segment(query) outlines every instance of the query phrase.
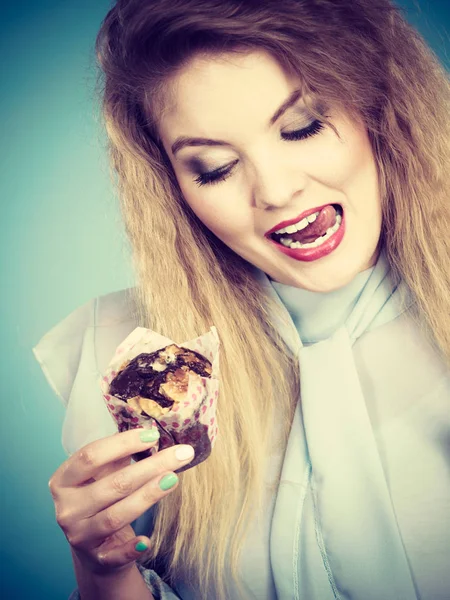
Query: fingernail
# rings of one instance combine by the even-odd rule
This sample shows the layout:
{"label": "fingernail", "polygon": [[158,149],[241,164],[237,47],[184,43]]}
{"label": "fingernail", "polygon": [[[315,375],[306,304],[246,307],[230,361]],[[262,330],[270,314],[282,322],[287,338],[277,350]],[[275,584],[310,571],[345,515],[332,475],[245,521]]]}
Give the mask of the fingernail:
{"label": "fingernail", "polygon": [[177,447],[175,451],[175,455],[178,460],[183,461],[193,457],[194,455],[194,450],[192,446],[188,445],[181,445]]}
{"label": "fingernail", "polygon": [[141,552],[142,552],[148,549],[148,547],[146,543],[142,541],[140,541],[136,544],[135,549],[136,551]]}
{"label": "fingernail", "polygon": [[140,433],[140,438],[142,442],[146,443],[153,442],[159,439],[160,435],[159,431],[156,429],[143,429]]}
{"label": "fingernail", "polygon": [[166,491],[171,488],[177,483],[178,479],[177,475],[174,473],[169,473],[162,478],[159,484],[160,488],[164,491]]}

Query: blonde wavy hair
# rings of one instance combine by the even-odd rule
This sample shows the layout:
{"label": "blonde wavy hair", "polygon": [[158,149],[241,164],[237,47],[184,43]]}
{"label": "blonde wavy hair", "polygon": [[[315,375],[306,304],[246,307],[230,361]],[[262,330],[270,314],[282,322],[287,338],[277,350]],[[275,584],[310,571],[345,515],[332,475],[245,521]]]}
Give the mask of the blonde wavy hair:
{"label": "blonde wavy hair", "polygon": [[[239,585],[239,554],[248,524],[263,510],[266,494],[266,458],[272,453],[275,441],[284,449],[300,391],[298,361],[280,336],[272,315],[285,318],[258,282],[253,266],[232,251],[201,223],[184,200],[158,134],[158,121],[168,82],[197,55],[266,50],[285,68],[297,73],[308,96],[342,108],[364,120],[378,166],[383,217],[381,239],[395,279],[403,278],[416,299],[413,315],[450,365],[450,186],[448,172],[450,154],[449,79],[438,59],[390,0],[119,0],[104,18],[96,42],[101,102],[114,181],[119,194],[126,231],[132,247],[137,280],[135,291],[136,317],[142,325],[180,342],[205,333],[214,323],[220,335],[221,388],[218,406],[219,437],[209,460],[181,474],[179,487],[158,504],[150,551],[141,560],[171,584],[182,575],[198,590],[197,598],[206,598],[207,583],[214,582],[218,600],[226,598],[227,565]],[[281,423],[281,438],[274,427]]]}

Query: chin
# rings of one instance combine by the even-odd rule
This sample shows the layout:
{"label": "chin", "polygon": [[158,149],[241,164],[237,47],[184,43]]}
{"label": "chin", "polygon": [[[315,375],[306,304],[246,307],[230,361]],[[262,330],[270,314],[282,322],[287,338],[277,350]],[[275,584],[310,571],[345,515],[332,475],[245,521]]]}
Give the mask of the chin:
{"label": "chin", "polygon": [[283,272],[281,271],[274,276],[268,273],[269,278],[277,282],[313,292],[326,293],[335,291],[347,285],[360,273],[374,266],[376,262],[379,254],[378,250],[369,254],[369,258],[356,262],[350,259],[346,261],[342,260],[338,261],[341,267],[336,268],[336,264],[332,265],[326,265],[317,263],[314,268],[301,272]]}
{"label": "chin", "polygon": [[294,287],[296,287],[307,290],[312,292],[325,293],[329,293],[337,290],[344,287],[351,282],[354,277],[356,273],[345,278],[333,281],[328,280],[322,283],[320,282],[303,282],[295,285]]}

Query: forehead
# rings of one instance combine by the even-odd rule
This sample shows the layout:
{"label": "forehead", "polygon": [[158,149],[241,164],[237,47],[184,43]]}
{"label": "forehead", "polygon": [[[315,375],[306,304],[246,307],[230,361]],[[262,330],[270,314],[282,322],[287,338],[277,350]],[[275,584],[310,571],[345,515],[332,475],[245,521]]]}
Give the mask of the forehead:
{"label": "forehead", "polygon": [[226,125],[228,119],[237,118],[241,115],[247,119],[249,114],[255,115],[255,109],[259,114],[271,115],[273,111],[299,83],[299,78],[287,73],[271,55],[263,51],[253,51],[242,54],[224,54],[206,57],[195,57],[175,76],[167,84],[164,101],[164,108],[159,120],[159,128],[162,135],[170,133],[173,128],[179,129],[187,126],[196,128],[196,134]]}

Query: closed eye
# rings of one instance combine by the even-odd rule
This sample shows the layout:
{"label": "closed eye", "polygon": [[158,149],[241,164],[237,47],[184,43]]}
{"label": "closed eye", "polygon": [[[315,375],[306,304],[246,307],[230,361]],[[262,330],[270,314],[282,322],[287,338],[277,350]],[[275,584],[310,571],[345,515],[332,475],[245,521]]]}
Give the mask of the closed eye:
{"label": "closed eye", "polygon": [[317,134],[324,128],[324,123],[318,120],[314,120],[310,125],[305,128],[299,130],[295,130],[291,132],[282,132],[282,139],[290,141],[295,140],[302,140],[313,136]]}
{"label": "closed eye", "polygon": [[[209,172],[202,173],[197,177],[194,180],[199,186],[216,184],[227,179],[232,173],[233,167],[240,161],[236,160],[229,164]],[[318,134],[324,127],[323,121],[315,120],[308,126],[299,130],[295,130],[290,132],[281,132],[281,138],[286,141],[296,141],[303,140]]]}
{"label": "closed eye", "polygon": [[198,176],[195,180],[199,186],[210,184],[209,185],[223,181],[229,177],[233,168],[238,161],[237,159],[229,165],[224,166],[209,172],[203,173]]}

